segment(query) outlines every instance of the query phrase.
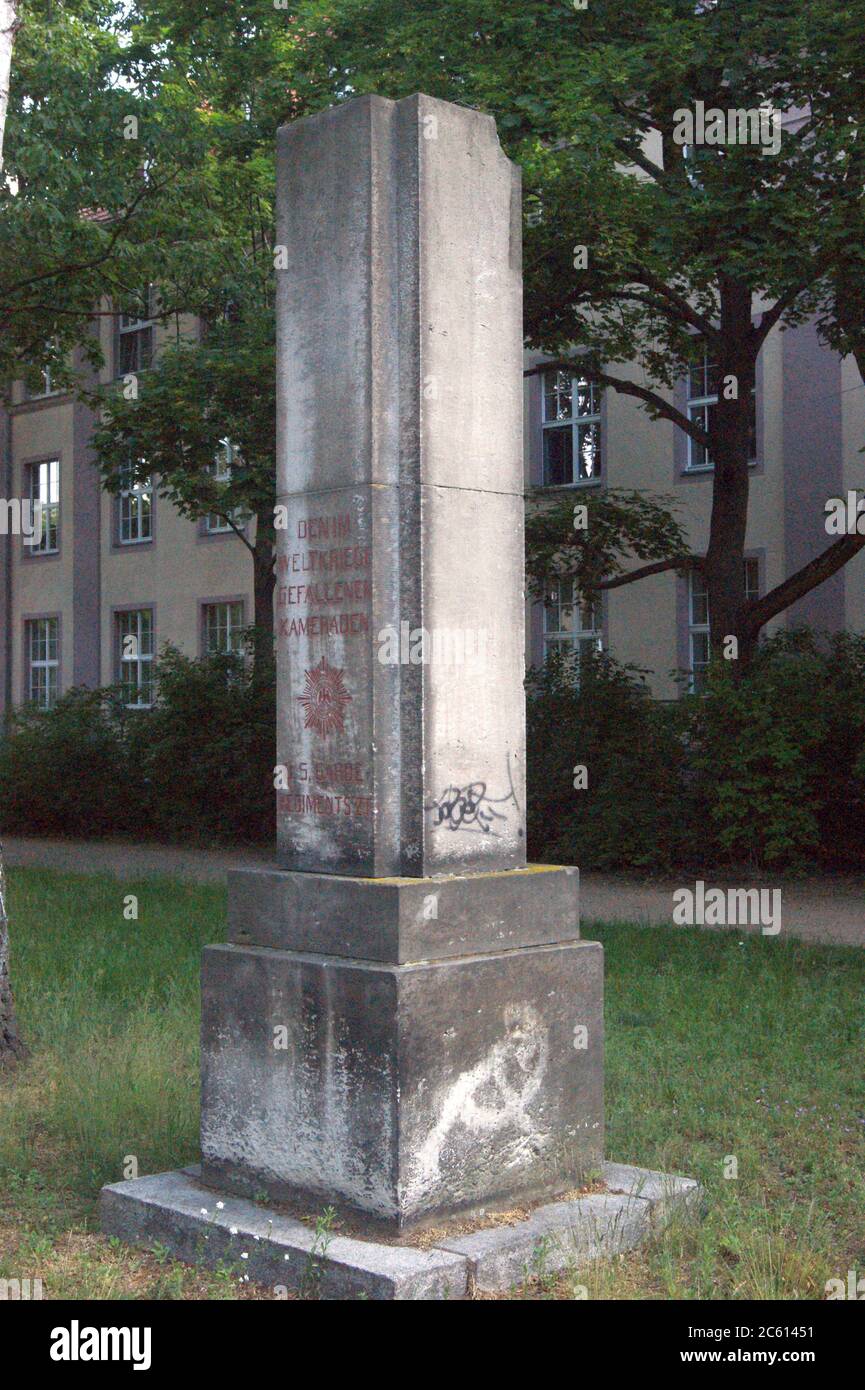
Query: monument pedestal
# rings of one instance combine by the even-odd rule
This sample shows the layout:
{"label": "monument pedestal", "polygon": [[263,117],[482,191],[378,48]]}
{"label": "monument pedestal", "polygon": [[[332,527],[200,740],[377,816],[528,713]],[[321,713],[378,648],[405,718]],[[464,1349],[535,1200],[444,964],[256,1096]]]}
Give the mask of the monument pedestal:
{"label": "monument pedestal", "polygon": [[[418,94],[398,102],[367,95],[281,129],[277,162],[277,423],[276,552],[277,764],[274,773],[279,870],[231,876],[229,943],[205,949],[202,979],[202,1168],[107,1187],[102,1222],[108,1231],[207,1261],[249,1257],[244,1273],[302,1288],[311,1262],[332,1296],[447,1297],[525,1277],[536,1245],[576,1260],[628,1248],[670,1207],[661,1175],[612,1175],[603,1161],[603,976],[601,947],[579,939],[576,870],[526,866],[525,633],[520,174],[501,149],[491,117]],[[326,1208],[339,1208],[361,1238],[323,1237],[317,1223]],[[436,1249],[406,1249],[403,1234],[433,1225]],[[522,1222],[489,1228],[495,1216],[535,1206]],[[604,1169],[608,1189],[573,1192]],[[695,1184],[678,1182],[670,1201],[692,1194]]]}
{"label": "monument pedestal", "polygon": [[[400,1230],[491,1207],[506,1207],[572,1190],[603,1162],[603,959],[600,944],[577,940],[577,873],[568,869],[532,868],[491,874],[420,880],[357,880],[251,871],[232,876],[229,945],[205,948],[202,975],[202,1174],[204,1181],[249,1196],[343,1209],[374,1227]],[[379,959],[348,955],[353,940]],[[524,929],[530,945],[512,946]]]}

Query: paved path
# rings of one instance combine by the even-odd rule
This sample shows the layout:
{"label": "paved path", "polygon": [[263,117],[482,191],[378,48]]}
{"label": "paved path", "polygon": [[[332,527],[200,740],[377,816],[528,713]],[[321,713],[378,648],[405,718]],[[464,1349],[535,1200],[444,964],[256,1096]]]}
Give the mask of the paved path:
{"label": "paved path", "polygon": [[[74,873],[102,872],[126,879],[156,875],[168,875],[195,881],[222,881],[228,868],[272,865],[275,859],[266,849],[202,850],[163,846],[10,837],[3,841],[7,865],[51,868]],[[711,887],[781,887],[782,938],[787,934],[810,942],[865,946],[865,877],[819,877],[795,881],[760,878],[730,883],[718,877],[706,880]],[[581,917],[583,922],[626,922],[655,925],[672,923],[674,889],[695,885],[687,879],[642,881],[633,877],[587,872],[581,875]]]}

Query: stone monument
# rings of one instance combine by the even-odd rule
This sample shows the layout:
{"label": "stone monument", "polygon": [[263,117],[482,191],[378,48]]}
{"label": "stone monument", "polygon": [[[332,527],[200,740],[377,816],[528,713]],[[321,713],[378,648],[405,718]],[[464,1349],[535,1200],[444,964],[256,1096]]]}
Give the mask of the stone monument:
{"label": "stone monument", "polygon": [[[304,1214],[332,1206],[371,1241],[566,1194],[603,1166],[603,966],[601,945],[579,939],[576,869],[526,865],[521,246],[520,174],[499,147],[492,117],[418,94],[396,102],[368,95],[283,128],[278,143],[278,537],[276,613],[278,665],[277,868],[230,874],[228,944],[206,947],[202,964],[202,1169],[105,1189],[106,1225],[136,1239],[165,1226],[168,1208],[187,1234],[172,1247],[187,1252],[199,1193],[235,1194]],[[174,1177],[176,1188],[150,1199],[141,1186]],[[448,1255],[441,1280],[466,1283]]]}

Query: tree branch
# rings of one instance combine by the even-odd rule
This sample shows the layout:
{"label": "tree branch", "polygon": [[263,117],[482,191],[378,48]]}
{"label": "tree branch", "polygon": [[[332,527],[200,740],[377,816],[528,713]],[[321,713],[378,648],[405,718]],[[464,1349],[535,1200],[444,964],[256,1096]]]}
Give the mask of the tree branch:
{"label": "tree branch", "polygon": [[754,601],[745,608],[746,623],[756,633],[769,621],[837,572],[865,547],[865,534],[855,534],[842,537],[834,542],[823,552],[760,599]]}
{"label": "tree branch", "polygon": [[599,591],[607,591],[622,587],[652,575],[674,570],[681,571],[702,570],[704,563],[704,558],[690,555],[677,558],[658,561],[648,564],[601,582],[597,586]]}
{"label": "tree branch", "polygon": [[649,388],[605,372],[583,359],[563,359],[544,362],[523,372],[526,377],[553,370],[567,370],[583,376],[587,379],[612,388],[621,394],[633,396],[649,406],[651,412],[672,422],[703,448],[709,449],[710,445],[708,433],[658,394]]}
{"label": "tree branch", "polygon": [[[119,221],[113,224],[113,229],[106,245],[97,257],[78,263],[72,262],[10,284],[0,285],[0,296],[4,297],[46,280],[55,279],[61,275],[77,274],[95,268],[109,258],[123,231],[128,225],[142,200],[154,193],[161,192],[172,181],[173,175],[159,184],[150,184],[144,183],[140,191],[124,209]],[[4,313],[13,312],[5,308]]]}
{"label": "tree branch", "polygon": [[777,300],[773,306],[762,314],[760,324],[753,332],[753,341],[758,352],[768,335],[783,315],[793,304],[800,294],[804,292],[813,281],[814,277],[809,277],[808,282],[803,282],[791,288]]}
{"label": "tree branch", "polygon": [[637,264],[635,278],[660,295],[678,310],[679,316],[700,332],[712,342],[720,338],[720,331],[710,320],[693,308],[687,298],[671,287],[647,268]]}

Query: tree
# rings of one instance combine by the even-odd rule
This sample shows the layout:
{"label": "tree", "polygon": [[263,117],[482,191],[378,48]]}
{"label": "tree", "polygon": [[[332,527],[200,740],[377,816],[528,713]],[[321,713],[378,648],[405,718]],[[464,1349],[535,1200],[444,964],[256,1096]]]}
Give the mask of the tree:
{"label": "tree", "polygon": [[18,9],[17,0],[0,0],[0,174],[3,166],[3,143],[8,105],[12,53],[18,25]]}
{"label": "tree", "polygon": [[[191,234],[205,240],[203,200],[197,197],[206,132],[192,95],[139,82],[120,28],[122,7],[113,0],[21,0],[9,94],[3,179],[0,183],[0,388],[5,396],[15,377],[33,378],[48,365],[57,378],[71,383],[70,352],[80,346],[91,364],[99,363],[98,343],[90,328],[98,314],[113,312],[104,302],[135,290],[159,268],[166,279],[189,263],[188,244]],[[183,245],[164,238],[170,206],[186,209],[189,232]]]}
{"label": "tree", "polygon": [[[758,357],[770,332],[817,317],[824,339],[865,366],[865,220],[862,207],[865,88],[860,62],[863,2],[828,0],[641,0],[640,6],[594,0],[583,11],[564,0],[476,0],[468,14],[463,0],[424,0],[407,10],[396,0],[310,0],[299,16],[317,35],[304,51],[308,85],[327,84],[332,93],[376,90],[394,98],[418,89],[492,111],[507,152],[522,165],[527,202],[537,214],[526,227],[526,325],[528,342],[573,372],[639,401],[652,419],[670,421],[710,456],[714,465],[710,534],[705,556],[693,557],[706,575],[714,653],[734,634],[744,669],[764,624],[848,562],[865,544],[865,535],[842,536],[806,567],[754,602],[744,599],[743,558],[748,509],[752,398]],[[691,418],[674,403],[673,385],[707,357],[720,393],[707,423]],[[725,129],[725,143],[701,143],[681,117],[702,110],[741,113],[748,119]],[[773,113],[784,113],[783,131],[777,143]]]}
{"label": "tree", "polygon": [[[159,493],[192,520],[216,512],[235,532],[250,553],[253,569],[255,670],[267,673],[273,650],[275,458],[275,375],[274,244],[275,145],[277,128],[307,109],[292,83],[296,54],[304,36],[293,18],[267,0],[253,0],[241,10],[218,6],[203,14],[197,0],[142,0],[129,10],[130,62],[139,82],[162,92],[191,93],[206,130],[206,148],[197,162],[207,214],[207,235],[195,237],[195,255],[173,256],[167,275],[157,266],[153,274],[163,319],[188,315],[202,324],[201,339],[181,333],[150,370],[140,374],[131,397],[115,388],[89,399],[104,412],[93,442],[106,488],[115,492],[128,477],[156,476]],[[189,210],[176,204],[161,233],[169,243],[186,246],[189,235]],[[235,457],[229,482],[214,481],[213,462],[227,440]]]}
{"label": "tree", "polygon": [[26,1056],[26,1048],[19,1034],[9,971],[9,945],[8,922],[6,902],[6,888],[2,848],[0,844],[0,1066],[10,1061],[18,1060]]}
{"label": "tree", "polygon": [[[273,651],[275,460],[275,398],[273,278],[270,268],[258,276],[254,272],[244,280],[244,297],[231,299],[228,313],[207,322],[200,341],[181,340],[167,348],[153,367],[138,378],[139,391],[127,400],[120,385],[92,397],[102,409],[102,420],[91,441],[107,488],[111,491],[156,476],[159,494],[194,521],[216,513],[235,533],[250,553],[253,567],[255,671],[267,675]],[[220,455],[231,455],[231,471],[225,482],[214,478],[214,465]]]}
{"label": "tree", "polygon": [[[118,26],[123,7],[114,0],[1,0],[0,15],[0,399],[7,404],[12,381],[23,374],[31,380],[47,365],[59,380],[70,379],[69,351],[80,344],[88,361],[95,366],[100,358],[97,338],[88,331],[106,296],[117,297],[153,277],[154,259],[167,280],[180,277],[189,259],[187,246],[159,239],[171,205],[194,207],[205,132],[192,95],[131,81],[132,63]],[[24,1048],[17,1031],[9,970],[9,943],[4,894],[0,893],[0,1060],[22,1056]],[[207,235],[204,213],[189,217],[190,234]]]}
{"label": "tree", "polygon": [[[23,1054],[24,1046],[19,1034],[9,969],[9,941],[5,877],[2,846],[0,844],[0,1064]],[[3,0],[0,4],[0,177],[3,170],[3,150],[12,53],[17,25],[17,7],[14,0]]]}

